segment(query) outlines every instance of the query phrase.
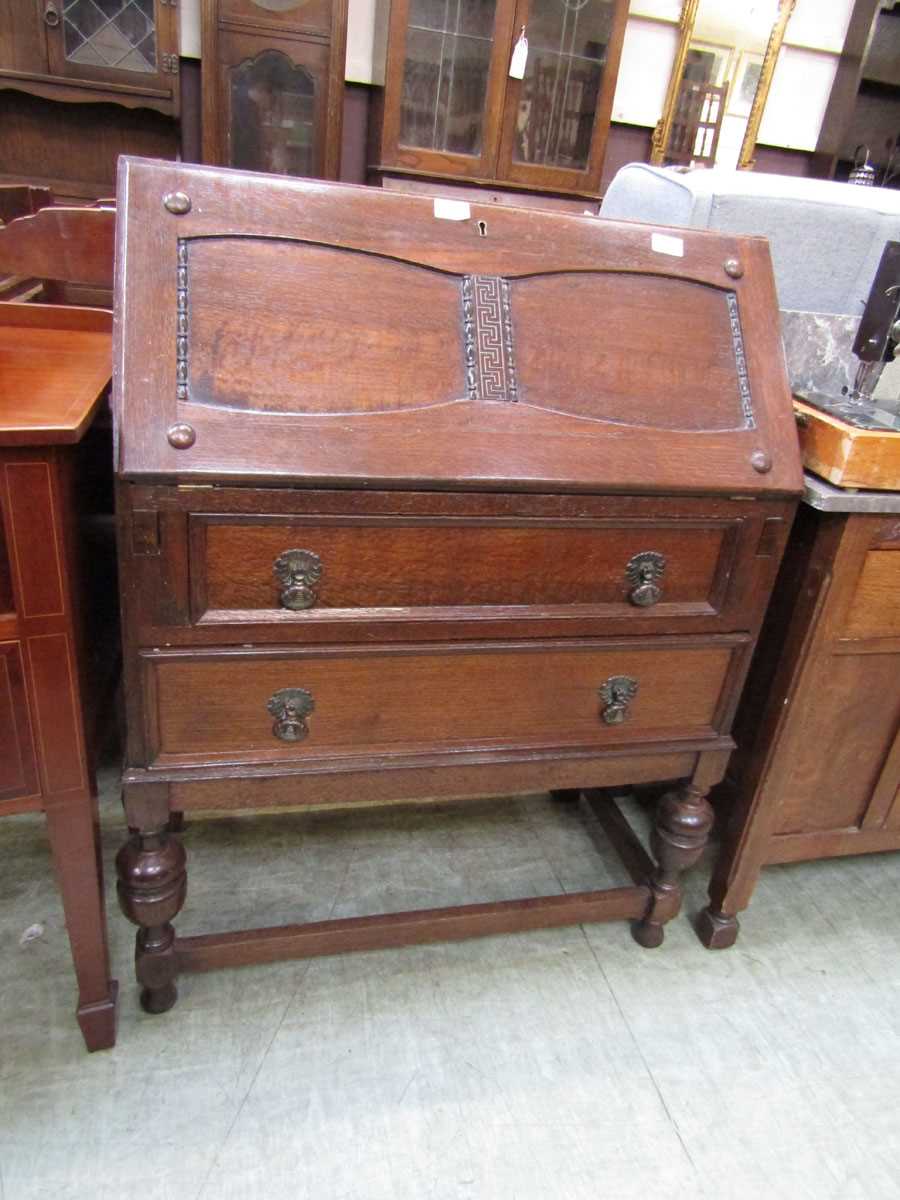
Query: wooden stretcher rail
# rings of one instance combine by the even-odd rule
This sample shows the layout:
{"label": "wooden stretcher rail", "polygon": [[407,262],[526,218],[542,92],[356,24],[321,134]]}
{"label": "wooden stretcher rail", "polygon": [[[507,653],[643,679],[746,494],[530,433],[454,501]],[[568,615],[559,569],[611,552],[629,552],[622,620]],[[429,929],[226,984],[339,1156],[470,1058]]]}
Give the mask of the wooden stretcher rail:
{"label": "wooden stretcher rail", "polygon": [[200,971],[363,950],[372,950],[517,932],[588,922],[643,918],[651,903],[651,892],[647,885],[581,893],[366,916],[176,939],[176,953],[180,970]]}

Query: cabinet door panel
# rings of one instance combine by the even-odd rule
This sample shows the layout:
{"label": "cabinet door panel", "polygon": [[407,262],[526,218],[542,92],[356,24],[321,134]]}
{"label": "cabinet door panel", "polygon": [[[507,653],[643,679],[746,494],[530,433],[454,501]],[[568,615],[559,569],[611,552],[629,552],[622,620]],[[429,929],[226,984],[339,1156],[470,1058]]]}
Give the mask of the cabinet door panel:
{"label": "cabinet door panel", "polygon": [[896,602],[900,588],[900,542],[890,549],[875,548],[867,552],[847,616],[844,636],[851,638],[884,637],[900,637],[900,605]]}
{"label": "cabinet door panel", "polygon": [[166,95],[175,94],[178,77],[178,45],[177,8],[160,0],[49,0],[44,12],[53,14],[50,22],[45,15],[48,59],[51,73],[74,78],[123,84]]}
{"label": "cabinet door panel", "polygon": [[0,4],[0,69],[42,73],[47,70],[47,50],[41,8],[32,0],[30,4],[7,1]]}
{"label": "cabinet door panel", "polygon": [[895,654],[880,654],[825,654],[813,666],[803,689],[804,700],[794,707],[787,732],[792,738],[792,754],[783,756],[767,785],[778,806],[774,832],[780,834],[848,829],[866,825],[871,800],[900,722],[900,675]]}
{"label": "cabinet door panel", "polygon": [[330,49],[326,42],[219,31],[219,103],[222,155],[227,164],[241,169],[296,176],[316,176],[324,173]]}
{"label": "cabinet door panel", "polygon": [[475,177],[492,176],[495,167],[507,68],[507,48],[514,0],[462,0],[453,6],[444,0],[402,0],[392,7],[390,45],[386,82],[385,121],[382,155],[384,165],[398,165],[450,175]]}
{"label": "cabinet door panel", "polygon": [[332,0],[220,0],[218,7],[219,18],[224,21],[232,21],[245,25],[258,25],[276,29],[307,31],[317,31],[323,34],[331,34]]}
{"label": "cabinet door panel", "polygon": [[528,40],[528,55],[524,78],[509,83],[499,161],[499,177],[537,186],[595,190],[598,185],[628,6],[615,0],[520,0],[514,28],[525,28]]}

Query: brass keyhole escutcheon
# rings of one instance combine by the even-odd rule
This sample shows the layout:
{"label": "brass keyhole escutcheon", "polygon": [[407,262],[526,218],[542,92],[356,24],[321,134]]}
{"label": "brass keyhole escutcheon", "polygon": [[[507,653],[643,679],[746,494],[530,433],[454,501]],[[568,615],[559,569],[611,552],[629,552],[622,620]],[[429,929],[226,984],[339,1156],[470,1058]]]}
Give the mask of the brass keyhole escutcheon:
{"label": "brass keyhole escutcheon", "polygon": [[626,565],[626,574],[631,587],[628,597],[630,603],[639,607],[650,607],[658,602],[662,595],[662,580],[667,561],[664,555],[655,551],[643,551],[633,556]]}
{"label": "brass keyhole escutcheon", "polygon": [[282,606],[293,611],[300,611],[310,609],[318,603],[318,587],[323,571],[322,561],[314,552],[304,549],[291,549],[282,553],[273,563],[273,573],[281,586],[280,601]]}
{"label": "brass keyhole escutcheon", "polygon": [[294,742],[305,739],[310,734],[306,718],[315,710],[315,702],[311,692],[301,688],[285,688],[278,691],[271,696],[267,704],[267,710],[275,719],[272,729],[273,735],[281,740]]}
{"label": "brass keyhole escutcheon", "polygon": [[615,725],[623,723],[628,715],[629,705],[637,693],[638,689],[638,683],[636,679],[626,676],[613,676],[606,680],[599,688],[599,695],[603,705],[601,712],[601,717],[604,723],[610,725]]}

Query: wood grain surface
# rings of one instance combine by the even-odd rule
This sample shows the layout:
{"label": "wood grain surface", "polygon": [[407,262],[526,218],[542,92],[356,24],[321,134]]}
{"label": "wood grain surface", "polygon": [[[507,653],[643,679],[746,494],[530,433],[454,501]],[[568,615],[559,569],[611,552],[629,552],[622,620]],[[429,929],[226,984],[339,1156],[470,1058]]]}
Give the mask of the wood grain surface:
{"label": "wood grain surface", "polygon": [[[456,490],[545,490],[789,495],[799,491],[800,476],[767,247],[763,240],[679,229],[682,256],[676,259],[655,249],[653,227],[535,211],[474,206],[469,221],[436,220],[431,198],[259,175],[238,177],[208,168],[123,159],[117,260],[120,280],[115,385],[121,473],[129,478],[163,475],[189,481],[293,482],[308,486],[425,486]],[[490,338],[511,339],[503,399],[471,397],[464,284],[465,276],[509,279],[509,312],[483,310],[475,365],[488,372]],[[190,197],[190,210],[178,216],[165,211],[163,198],[174,191]],[[169,428],[189,424],[194,441],[179,450],[167,441]],[[733,399],[745,369],[752,413]],[[602,298],[602,327],[593,339],[592,298]],[[517,403],[512,378],[521,360],[523,391]],[[152,312],[136,298],[150,292],[159,299]],[[641,297],[665,322],[642,317]],[[731,329],[729,295],[735,295],[736,327]],[[555,303],[527,303],[529,290]],[[585,276],[564,289],[559,276]]]}
{"label": "wood grain surface", "polygon": [[111,314],[97,310],[25,304],[4,304],[0,306],[0,393],[5,399],[0,411],[0,446],[60,443],[78,442],[98,409],[111,375]]}

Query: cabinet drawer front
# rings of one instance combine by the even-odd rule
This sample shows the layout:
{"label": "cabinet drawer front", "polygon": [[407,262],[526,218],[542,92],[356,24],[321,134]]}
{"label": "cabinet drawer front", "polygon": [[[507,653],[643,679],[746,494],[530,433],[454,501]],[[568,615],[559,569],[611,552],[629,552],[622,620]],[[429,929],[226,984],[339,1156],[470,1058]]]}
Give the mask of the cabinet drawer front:
{"label": "cabinet drawer front", "polygon": [[[256,761],[378,754],[383,755],[516,746],[614,746],[634,742],[713,736],[721,722],[723,684],[747,639],[726,637],[709,639],[655,641],[639,646],[624,642],[562,641],[474,645],[312,649],[221,653],[148,652],[144,655],[151,757],[160,762]],[[278,712],[279,697],[294,696],[294,712]],[[275,731],[280,719],[294,728],[280,731]]]}
{"label": "cabinet drawer front", "polygon": [[[626,616],[692,616],[717,614],[723,605],[734,559],[737,523],[724,520],[695,521],[565,522],[435,518],[404,519],[195,516],[191,518],[192,614],[195,620],[233,622],[333,619],[343,614],[357,620],[361,610],[431,610],[485,607],[552,607],[578,605]],[[292,591],[289,557],[305,552],[299,563]]]}

